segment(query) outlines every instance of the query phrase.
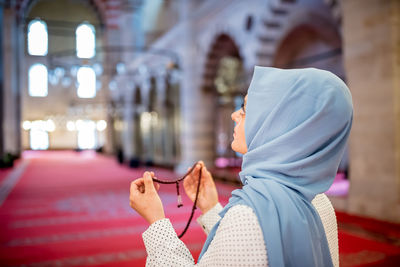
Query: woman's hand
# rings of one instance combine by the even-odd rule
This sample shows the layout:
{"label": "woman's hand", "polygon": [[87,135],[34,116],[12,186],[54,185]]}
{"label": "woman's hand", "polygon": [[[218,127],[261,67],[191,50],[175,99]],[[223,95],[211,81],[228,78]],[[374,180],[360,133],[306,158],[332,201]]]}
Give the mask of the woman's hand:
{"label": "woman's hand", "polygon": [[135,210],[146,220],[151,224],[161,219],[165,218],[163,206],[158,194],[157,191],[159,188],[159,184],[155,184],[152,179],[154,176],[154,172],[146,172],[143,174],[143,178],[139,178],[135,180],[131,183],[130,192],[130,206]]}
{"label": "woman's hand", "polygon": [[216,187],[212,177],[210,173],[206,168],[203,162],[199,161],[196,166],[188,176],[184,180],[183,186],[187,195],[193,202],[195,201],[197,188],[200,169],[202,170],[202,174],[198,198],[196,205],[201,210],[203,214],[205,213],[215,206],[218,202],[218,195]]}

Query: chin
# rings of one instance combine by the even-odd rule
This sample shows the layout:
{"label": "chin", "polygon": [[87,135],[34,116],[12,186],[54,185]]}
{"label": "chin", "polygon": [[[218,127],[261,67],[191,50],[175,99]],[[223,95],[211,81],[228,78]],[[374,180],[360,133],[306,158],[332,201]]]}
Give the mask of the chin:
{"label": "chin", "polygon": [[247,148],[240,147],[240,145],[239,145],[234,141],[236,140],[232,141],[231,146],[232,150],[243,155],[246,153],[247,153]]}
{"label": "chin", "polygon": [[236,152],[241,153],[238,148],[237,143],[236,145],[235,141],[232,141],[231,146],[232,150]]}

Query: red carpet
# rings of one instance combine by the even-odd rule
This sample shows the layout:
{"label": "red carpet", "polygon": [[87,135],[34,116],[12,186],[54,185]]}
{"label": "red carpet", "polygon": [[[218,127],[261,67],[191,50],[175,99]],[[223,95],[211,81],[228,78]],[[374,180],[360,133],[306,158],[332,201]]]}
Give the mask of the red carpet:
{"label": "red carpet", "polygon": [[[143,169],[135,170],[120,166],[112,159],[96,155],[92,152],[28,152],[24,154],[25,160],[28,164],[14,187],[0,208],[0,266],[30,266],[98,266],[144,266],[146,254],[140,234],[147,228],[147,223],[129,207],[129,187],[131,180],[143,173]],[[190,214],[191,206],[190,200],[183,198],[185,206],[179,209],[176,206],[176,189],[174,185],[162,185],[160,191],[166,212],[178,232],[182,230]],[[199,253],[205,238],[200,227],[194,221],[183,239],[188,245],[196,258]],[[226,203],[232,188],[225,186],[219,186],[222,203]],[[158,178],[174,178],[175,175],[168,171],[154,169]]]}
{"label": "red carpet", "polygon": [[[0,218],[0,266],[144,266],[146,254],[141,236],[148,224],[129,208],[129,182],[143,173],[143,169],[134,170],[119,165],[112,159],[89,152],[30,152],[24,152],[24,160],[20,160],[12,172],[2,173],[0,192]],[[394,266],[399,263],[400,247],[400,226],[339,213],[341,266]],[[179,234],[190,214],[191,202],[184,197],[184,207],[177,209],[175,185],[162,185],[160,191],[166,212]],[[196,259],[206,237],[194,220],[183,239]],[[217,184],[222,204],[227,202],[233,186]],[[174,173],[160,169],[154,169],[158,179],[174,178]]]}
{"label": "red carpet", "polygon": [[337,212],[339,231],[340,266],[344,267],[357,266],[375,266],[396,267],[400,266],[400,225],[380,221],[357,216],[351,215],[345,213]]}

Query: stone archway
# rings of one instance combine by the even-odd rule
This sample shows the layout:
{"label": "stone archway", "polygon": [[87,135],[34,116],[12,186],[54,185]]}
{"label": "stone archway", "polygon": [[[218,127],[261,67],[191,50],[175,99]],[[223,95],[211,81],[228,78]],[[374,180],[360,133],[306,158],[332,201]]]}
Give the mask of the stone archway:
{"label": "stone archway", "polygon": [[[281,68],[300,68],[313,67],[330,71],[338,76],[344,81],[346,80],[342,54],[342,40],[338,29],[323,18],[319,17],[314,19],[315,23],[306,22],[293,27],[283,39],[279,43],[273,59],[273,66]],[[347,146],[339,168],[337,177],[333,185],[327,193],[329,196],[347,196],[349,192],[349,187],[350,183],[348,179],[349,160],[348,153],[348,146]]]}
{"label": "stone archway", "polygon": [[328,70],[343,78],[344,74],[342,58],[342,43],[340,35],[335,28],[323,27],[325,28],[319,28],[314,25],[306,23],[307,24],[301,24],[295,27],[280,41],[273,59],[272,64],[273,66],[281,68],[294,68],[315,67]]}
{"label": "stone archway", "polygon": [[231,150],[230,145],[232,138],[233,129],[234,125],[230,119],[231,113],[241,105],[241,101],[244,89],[244,70],[242,64],[243,60],[240,54],[239,49],[234,40],[228,35],[224,33],[218,35],[214,40],[207,55],[202,87],[203,92],[213,95],[214,105],[214,113],[213,122],[214,128],[213,145],[214,163],[216,167],[220,168],[233,167],[240,164],[240,160],[236,154]]}
{"label": "stone archway", "polygon": [[[97,0],[89,0],[85,1],[81,1],[93,8],[98,17],[98,19],[101,23],[104,26],[112,28],[119,25],[116,23],[122,9],[122,5],[121,0],[111,0],[107,1]],[[27,13],[28,14],[30,10],[39,0],[18,0],[13,3],[14,5],[13,7],[11,3],[9,3],[10,7],[15,8],[18,18],[25,18]]]}
{"label": "stone archway", "polygon": [[[298,0],[288,1],[283,0],[269,3],[262,25],[263,27],[259,34],[259,48],[256,53],[259,65],[272,66],[282,68],[297,68],[314,67],[331,71],[344,80],[346,79],[343,62],[342,52],[341,19],[340,6],[338,1],[329,1],[325,0],[321,1],[315,0],[318,8],[305,1]],[[349,163],[348,156],[348,150],[346,149],[345,155],[339,168],[339,172],[345,174],[337,177],[347,177]],[[345,190],[332,192],[332,194],[337,194],[348,195],[349,181],[344,179],[343,183]],[[337,204],[343,207],[343,202]]]}
{"label": "stone archway", "polygon": [[228,35],[224,33],[217,35],[217,36],[211,46],[207,55],[206,63],[203,78],[202,90],[206,92],[211,92],[215,90],[214,81],[216,77],[218,69],[218,65],[222,58],[227,56],[236,58],[240,59],[241,57],[239,53],[239,50],[233,39]]}
{"label": "stone archway", "polygon": [[[315,3],[299,0],[281,0],[277,1],[269,1],[264,15],[261,19],[262,25],[258,33],[259,44],[256,53],[256,64],[264,66],[270,66],[274,65],[274,60],[278,47],[282,40],[288,36],[291,31],[300,25],[308,24],[314,27],[318,27],[322,28],[321,32],[334,29],[340,36],[341,28],[341,12],[339,0],[314,0]],[[317,10],[314,5],[319,4]]]}

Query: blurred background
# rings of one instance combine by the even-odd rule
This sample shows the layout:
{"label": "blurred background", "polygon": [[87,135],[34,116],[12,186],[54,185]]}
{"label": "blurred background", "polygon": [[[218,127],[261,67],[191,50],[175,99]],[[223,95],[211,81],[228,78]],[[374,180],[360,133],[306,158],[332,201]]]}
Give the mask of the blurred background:
{"label": "blurred background", "polygon": [[[243,102],[255,65],[288,68],[315,67],[333,72],[348,85],[353,95],[354,119],[350,140],[333,185],[327,193],[336,210],[339,228],[340,261],[342,266],[400,266],[400,0],[73,0],[2,0],[0,4],[1,40],[0,75],[0,266],[144,266],[146,253],[140,235],[148,226],[128,205],[129,183],[147,170],[153,170],[160,179],[176,179],[198,160],[203,160],[216,179],[221,203],[226,204],[233,189],[240,187],[238,176],[242,157],[230,149],[234,124],[229,117]],[[191,202],[184,197],[185,207],[176,209],[176,190],[174,186],[163,185],[160,192],[166,211],[178,233],[183,229],[191,209]],[[196,259],[206,237],[194,221],[184,239]]]}

